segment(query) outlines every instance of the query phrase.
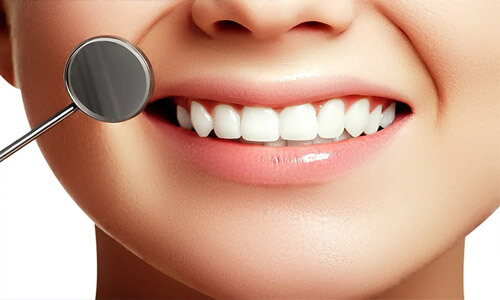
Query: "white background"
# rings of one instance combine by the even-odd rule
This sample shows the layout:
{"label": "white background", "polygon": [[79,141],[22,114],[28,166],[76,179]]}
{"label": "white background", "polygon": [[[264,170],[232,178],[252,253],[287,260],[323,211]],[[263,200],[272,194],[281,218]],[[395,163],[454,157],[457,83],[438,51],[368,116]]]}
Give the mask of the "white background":
{"label": "white background", "polygon": [[[0,299],[93,299],[95,295],[96,275],[96,261],[94,227],[92,222],[70,198],[52,173],[40,152],[37,144],[33,142],[0,164]],[[464,283],[466,299],[500,299],[500,208],[485,222],[466,238]],[[20,91],[10,85],[0,76],[0,150],[30,130],[25,114]]]}

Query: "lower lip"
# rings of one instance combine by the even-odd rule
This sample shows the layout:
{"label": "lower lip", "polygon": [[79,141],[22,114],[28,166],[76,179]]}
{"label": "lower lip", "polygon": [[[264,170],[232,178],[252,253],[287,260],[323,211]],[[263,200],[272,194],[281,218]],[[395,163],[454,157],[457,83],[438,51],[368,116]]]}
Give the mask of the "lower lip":
{"label": "lower lip", "polygon": [[153,127],[158,129],[163,139],[184,158],[189,162],[195,164],[208,173],[226,180],[256,185],[290,185],[313,184],[331,182],[358,167],[364,162],[376,158],[377,154],[389,145],[398,130],[404,126],[410,118],[411,114],[398,115],[392,124],[386,128],[373,134],[332,143],[287,147],[274,147],[240,143],[222,139],[200,137],[193,131],[189,131],[175,125],[152,113],[146,113],[146,118]]}

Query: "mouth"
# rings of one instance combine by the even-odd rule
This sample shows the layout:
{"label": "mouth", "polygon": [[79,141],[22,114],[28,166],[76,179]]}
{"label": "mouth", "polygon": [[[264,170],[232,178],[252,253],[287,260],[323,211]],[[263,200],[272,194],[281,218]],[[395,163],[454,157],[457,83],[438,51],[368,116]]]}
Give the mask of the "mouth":
{"label": "mouth", "polygon": [[[304,101],[283,97],[286,101],[267,100],[262,97],[252,100],[232,94],[232,97],[216,95],[213,84],[207,89],[202,87],[198,82],[176,95],[156,99],[146,107],[145,114],[159,133],[167,136],[166,140],[190,163],[194,163],[204,171],[227,180],[259,185],[310,184],[327,182],[358,166],[386,146],[399,128],[403,126],[412,114],[411,106],[399,99],[381,96],[380,89],[371,94],[344,94],[315,100],[306,97]],[[195,97],[204,94],[218,98]],[[228,91],[216,87],[217,91]],[[390,96],[397,93],[385,93]],[[291,104],[281,106],[280,103]]]}

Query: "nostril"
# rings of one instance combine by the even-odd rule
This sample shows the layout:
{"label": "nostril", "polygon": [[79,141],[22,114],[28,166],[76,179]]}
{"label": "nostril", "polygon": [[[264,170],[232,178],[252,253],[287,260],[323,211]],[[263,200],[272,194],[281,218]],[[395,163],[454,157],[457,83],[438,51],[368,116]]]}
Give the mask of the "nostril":
{"label": "nostril", "polygon": [[244,33],[247,34],[252,32],[244,26],[240,24],[237,22],[230,20],[221,20],[214,23],[214,25],[215,29],[220,32],[234,33],[238,33],[240,34]]}
{"label": "nostril", "polygon": [[303,22],[291,28],[290,30],[298,30],[296,29],[303,30],[322,31],[331,31],[332,29],[333,28],[329,25],[321,22],[313,21],[306,21],[308,22]]}

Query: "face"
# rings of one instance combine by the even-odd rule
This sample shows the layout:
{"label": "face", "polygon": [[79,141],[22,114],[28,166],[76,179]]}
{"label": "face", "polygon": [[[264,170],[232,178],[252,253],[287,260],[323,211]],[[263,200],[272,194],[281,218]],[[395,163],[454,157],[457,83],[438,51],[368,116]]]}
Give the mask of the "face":
{"label": "face", "polygon": [[[37,140],[46,159],[65,189],[98,226],[144,260],[179,281],[213,297],[320,297],[358,297],[371,295],[390,287],[442,254],[474,228],[498,206],[499,146],[500,2],[493,0],[477,2],[441,0],[413,1],[288,0],[284,1],[15,1],[7,2],[11,28],[15,84],[21,89],[30,125],[36,125],[69,104],[62,76],[66,60],[79,42],[98,35],[118,35],[139,47],[151,61],[156,82],[150,106],[136,118],[118,124],[100,123],[79,112]],[[391,103],[397,103],[394,120],[391,115]]]}

